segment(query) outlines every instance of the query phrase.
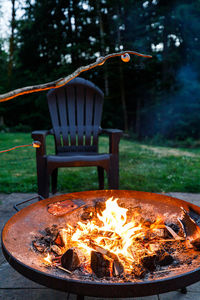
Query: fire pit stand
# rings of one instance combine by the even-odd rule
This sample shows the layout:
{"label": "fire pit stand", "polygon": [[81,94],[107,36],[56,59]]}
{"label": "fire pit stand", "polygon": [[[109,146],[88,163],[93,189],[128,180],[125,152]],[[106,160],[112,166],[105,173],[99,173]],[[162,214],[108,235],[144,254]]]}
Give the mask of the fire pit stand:
{"label": "fire pit stand", "polygon": [[[107,191],[103,190],[97,191],[79,192],[57,196],[39,201],[24,208],[14,215],[5,225],[2,232],[2,247],[4,255],[11,266],[24,276],[38,283],[53,289],[69,292],[77,295],[77,300],[82,300],[86,296],[113,298],[137,297],[154,295],[176,290],[181,290],[184,294],[186,291],[185,287],[194,283],[200,280],[200,258],[198,265],[192,266],[185,269],[172,272],[168,275],[158,279],[150,278],[142,280],[137,280],[129,282],[117,282],[86,280],[77,279],[59,270],[53,271],[51,269],[41,265],[38,260],[38,254],[31,250],[30,247],[33,235],[43,228],[52,225],[56,223],[60,225],[66,223],[66,219],[74,218],[75,212],[73,212],[69,215],[59,217],[49,214],[47,208],[49,204],[65,201],[65,199],[80,200],[87,204],[95,199],[106,199],[110,197],[118,198],[123,201],[133,201],[144,206],[153,207],[154,211],[164,215],[175,215],[179,216],[183,207],[187,212],[191,210],[200,216],[200,208],[185,201],[175,198],[158,194],[152,193],[132,191],[109,190]],[[197,252],[198,257],[200,252]]]}

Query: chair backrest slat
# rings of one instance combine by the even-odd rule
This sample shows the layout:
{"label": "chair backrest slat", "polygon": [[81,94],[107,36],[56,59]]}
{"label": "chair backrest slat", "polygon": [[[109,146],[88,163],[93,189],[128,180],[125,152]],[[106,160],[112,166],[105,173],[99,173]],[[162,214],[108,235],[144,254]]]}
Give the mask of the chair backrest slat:
{"label": "chair backrest slat", "polygon": [[81,86],[77,89],[76,100],[77,98],[77,127],[78,139],[78,143],[79,145],[83,145],[84,126],[84,111],[85,97],[85,93],[84,88],[85,87]]}
{"label": "chair backrest slat", "polygon": [[101,96],[97,94],[96,93],[94,104],[94,124],[93,141],[95,145],[98,141],[99,125],[100,123],[101,125],[102,111],[103,107],[102,105]]}
{"label": "chair backrest slat", "polygon": [[73,86],[71,86],[66,89],[67,93],[67,97],[68,113],[69,124],[70,138],[70,144],[72,145],[76,145],[76,120],[75,116],[76,108],[75,103],[76,105],[75,98],[75,90]]}
{"label": "chair backrest slat", "polygon": [[98,135],[100,128],[101,119],[104,95],[102,91],[91,82],[81,78],[75,78],[64,86],[59,88],[50,90],[47,95],[50,114],[55,135],[56,149],[57,153],[74,151],[77,152],[96,152],[98,145]]}
{"label": "chair backrest slat", "polygon": [[50,101],[48,101],[50,113],[51,118],[53,127],[54,135],[55,139],[55,143],[57,147],[61,147],[62,145],[60,135],[60,127],[58,114],[57,103],[57,98],[56,94],[50,94],[48,100]]}
{"label": "chair backrest slat", "polygon": [[94,94],[92,90],[88,89],[86,91],[86,98],[85,115],[85,144],[87,145],[91,145],[91,139],[93,130],[92,125],[93,106]]}
{"label": "chair backrest slat", "polygon": [[63,89],[59,89],[57,93],[58,109],[59,110],[60,122],[61,133],[63,140],[63,145],[68,146],[69,144],[68,136],[69,130],[67,119],[67,114],[66,101],[66,97],[65,90]]}

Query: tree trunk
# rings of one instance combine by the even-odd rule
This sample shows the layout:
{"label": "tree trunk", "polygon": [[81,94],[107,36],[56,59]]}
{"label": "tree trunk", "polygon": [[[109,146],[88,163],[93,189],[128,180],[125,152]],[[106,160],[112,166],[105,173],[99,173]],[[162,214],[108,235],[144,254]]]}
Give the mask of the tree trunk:
{"label": "tree trunk", "polygon": [[[119,70],[120,82],[120,86],[121,100],[123,112],[124,130],[125,133],[128,133],[128,116],[127,109],[125,92],[124,77],[122,63],[123,62],[119,61]],[[118,3],[116,8],[116,12],[118,17],[117,28],[117,44],[119,48],[122,43],[121,39],[121,35],[120,28],[119,30],[121,16],[120,7],[119,3]]]}
{"label": "tree trunk", "polygon": [[136,107],[136,123],[135,127],[136,127],[135,129],[137,138],[141,137],[140,136],[140,126],[141,116],[140,112],[141,108],[141,102],[140,98],[137,98]]}
{"label": "tree trunk", "polygon": [[[105,56],[105,42],[104,35],[105,35],[104,31],[104,27],[102,18],[101,7],[101,0],[97,0],[96,3],[97,7],[97,11],[99,22],[99,26],[100,42],[101,56]],[[104,65],[104,83],[105,95],[108,96],[109,92],[108,75],[108,70],[107,65]]]}
{"label": "tree trunk", "polygon": [[12,6],[11,26],[11,34],[9,40],[9,53],[8,70],[8,83],[9,89],[11,84],[11,80],[13,69],[13,65],[14,47],[14,32],[16,25],[16,21],[15,19],[16,15],[15,4],[15,0],[11,0]]}

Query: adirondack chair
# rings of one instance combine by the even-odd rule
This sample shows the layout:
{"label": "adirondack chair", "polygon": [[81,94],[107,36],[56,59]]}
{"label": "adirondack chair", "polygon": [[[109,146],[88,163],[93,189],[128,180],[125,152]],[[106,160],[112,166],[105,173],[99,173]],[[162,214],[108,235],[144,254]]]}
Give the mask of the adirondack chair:
{"label": "adirondack chair", "polygon": [[[118,156],[119,150],[119,142],[123,131],[115,129],[110,129],[104,130],[100,128],[104,95],[102,91],[91,82],[82,78],[76,78],[62,87],[50,90],[47,94],[48,105],[53,128],[50,130],[36,131],[32,132],[32,138],[40,142],[41,146],[36,149],[37,178],[38,186],[38,194],[45,198],[49,196],[50,177],[51,177],[52,189],[53,195],[57,190],[57,180],[58,168],[63,167],[73,167],[96,166],[98,171],[99,189],[104,189],[104,169],[108,178],[108,185],[109,189],[118,189],[119,183],[119,160]],[[98,137],[100,133],[109,134],[109,153],[98,153]],[[45,141],[48,134],[53,134],[55,142],[55,155],[46,155],[46,145]]]}

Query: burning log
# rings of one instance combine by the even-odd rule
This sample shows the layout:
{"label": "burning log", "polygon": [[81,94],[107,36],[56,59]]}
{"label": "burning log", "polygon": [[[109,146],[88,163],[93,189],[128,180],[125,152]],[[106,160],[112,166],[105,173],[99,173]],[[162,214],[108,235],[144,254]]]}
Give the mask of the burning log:
{"label": "burning log", "polygon": [[156,264],[160,266],[165,266],[169,265],[173,263],[174,259],[168,252],[160,250],[161,251],[157,251],[157,253]]}
{"label": "burning log", "polygon": [[184,231],[185,235],[186,238],[189,242],[196,250],[200,250],[200,228],[196,223],[189,215],[185,210],[186,209],[182,208],[183,212],[183,217],[178,219],[182,226]]}
{"label": "burning log", "polygon": [[140,279],[144,278],[147,273],[147,271],[143,266],[136,264],[134,264],[133,267],[132,275],[133,273],[135,277]]}
{"label": "burning log", "polygon": [[72,271],[76,269],[80,264],[80,261],[78,255],[74,249],[72,248],[70,249],[69,249],[62,255],[61,259],[61,263],[62,267],[70,271]]}
{"label": "burning log", "polygon": [[62,250],[56,245],[52,245],[51,248],[52,251],[59,256],[62,255]]}
{"label": "burning log", "polygon": [[90,246],[95,250],[103,255],[105,255],[110,258],[117,261],[118,259],[117,255],[114,254],[100,246],[91,241],[90,242]]}
{"label": "burning log", "polygon": [[54,242],[57,246],[64,247],[65,243],[64,244],[63,238],[60,232],[58,232],[58,233],[54,241]]}
{"label": "burning log", "polygon": [[91,254],[91,268],[93,272],[94,272],[96,276],[100,278],[105,277],[110,277],[110,262],[109,260],[104,258],[104,257],[100,252],[92,251]]}
{"label": "burning log", "polygon": [[155,271],[156,267],[156,260],[157,256],[154,254],[155,255],[150,255],[142,257],[141,262],[142,266],[146,269],[151,272]]}
{"label": "burning log", "polygon": [[122,264],[121,264],[119,260],[114,260],[112,266],[112,272],[113,276],[118,276],[124,273],[124,268]]}
{"label": "burning log", "polygon": [[150,244],[149,243],[148,248],[151,252],[155,252],[159,250],[160,246],[157,242],[157,244],[153,243],[155,244]]}
{"label": "burning log", "polygon": [[195,239],[195,240],[190,242],[194,248],[196,250],[200,250],[200,238],[199,238]]}
{"label": "burning log", "polygon": [[168,231],[173,237],[175,240],[184,240],[184,238],[179,236],[172,228],[166,225],[164,225],[165,227]]}

